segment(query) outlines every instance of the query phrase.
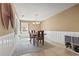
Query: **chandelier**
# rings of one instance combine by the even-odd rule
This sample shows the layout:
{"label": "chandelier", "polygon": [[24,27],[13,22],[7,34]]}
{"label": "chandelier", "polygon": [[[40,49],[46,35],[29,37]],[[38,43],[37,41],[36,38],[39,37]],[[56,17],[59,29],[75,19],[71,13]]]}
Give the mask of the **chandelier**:
{"label": "chandelier", "polygon": [[35,19],[36,21],[32,23],[35,24],[40,24],[39,17],[38,19],[39,14],[35,14]]}

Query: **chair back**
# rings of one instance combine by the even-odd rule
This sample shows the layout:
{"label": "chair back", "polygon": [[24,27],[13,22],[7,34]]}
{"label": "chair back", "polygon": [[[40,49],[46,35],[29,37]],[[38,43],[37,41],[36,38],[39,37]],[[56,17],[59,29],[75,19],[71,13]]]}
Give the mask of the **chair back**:
{"label": "chair back", "polygon": [[44,37],[44,31],[38,31],[38,37]]}
{"label": "chair back", "polygon": [[34,34],[35,32],[35,30],[31,30],[31,33]]}
{"label": "chair back", "polygon": [[31,38],[35,32],[35,30],[32,30],[30,31],[29,32]]}

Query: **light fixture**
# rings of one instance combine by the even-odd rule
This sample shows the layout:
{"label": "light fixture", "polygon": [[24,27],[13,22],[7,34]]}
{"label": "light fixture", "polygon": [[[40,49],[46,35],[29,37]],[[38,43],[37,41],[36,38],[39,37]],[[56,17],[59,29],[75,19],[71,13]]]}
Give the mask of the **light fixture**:
{"label": "light fixture", "polygon": [[38,19],[39,14],[37,13],[36,12],[35,17],[36,22],[33,22],[33,24],[40,24],[39,17]]}
{"label": "light fixture", "polygon": [[40,24],[40,22],[34,22],[31,24]]}
{"label": "light fixture", "polygon": [[35,22],[32,23],[35,24]]}

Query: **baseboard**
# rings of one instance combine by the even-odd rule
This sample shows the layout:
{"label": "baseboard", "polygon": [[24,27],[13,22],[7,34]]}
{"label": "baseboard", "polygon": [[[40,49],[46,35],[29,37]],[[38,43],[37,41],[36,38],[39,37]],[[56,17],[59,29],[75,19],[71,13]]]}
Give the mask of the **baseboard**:
{"label": "baseboard", "polygon": [[74,53],[79,55],[79,53],[74,51],[74,50],[67,48],[66,49]]}

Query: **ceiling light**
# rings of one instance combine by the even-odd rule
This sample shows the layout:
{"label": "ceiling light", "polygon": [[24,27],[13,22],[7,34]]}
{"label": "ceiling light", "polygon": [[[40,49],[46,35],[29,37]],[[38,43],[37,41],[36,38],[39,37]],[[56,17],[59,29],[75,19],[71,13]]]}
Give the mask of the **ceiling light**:
{"label": "ceiling light", "polygon": [[40,22],[36,22],[36,24],[40,24]]}
{"label": "ceiling light", "polygon": [[32,24],[36,24],[34,21]]}

